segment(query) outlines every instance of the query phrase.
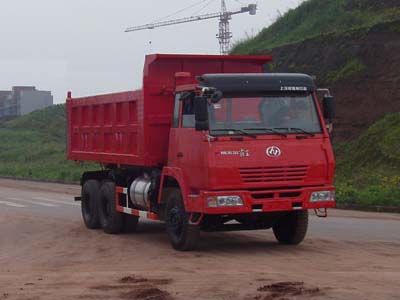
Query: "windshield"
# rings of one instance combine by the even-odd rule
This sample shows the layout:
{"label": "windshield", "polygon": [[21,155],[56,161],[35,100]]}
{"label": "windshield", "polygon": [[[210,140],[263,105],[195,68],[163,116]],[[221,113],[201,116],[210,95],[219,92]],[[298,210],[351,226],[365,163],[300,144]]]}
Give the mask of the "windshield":
{"label": "windshield", "polygon": [[321,132],[321,127],[314,101],[312,95],[301,94],[297,95],[248,96],[232,97],[227,96],[217,103],[209,105],[210,125],[210,131],[214,134],[230,134],[242,131],[249,132],[253,134],[278,134],[301,133],[313,134]]}

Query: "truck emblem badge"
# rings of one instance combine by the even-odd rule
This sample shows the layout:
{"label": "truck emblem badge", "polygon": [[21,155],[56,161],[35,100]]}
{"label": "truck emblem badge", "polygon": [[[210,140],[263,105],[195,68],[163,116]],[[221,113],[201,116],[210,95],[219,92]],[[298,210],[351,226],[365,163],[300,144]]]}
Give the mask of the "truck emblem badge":
{"label": "truck emblem badge", "polygon": [[240,157],[249,157],[250,155],[249,150],[241,149],[239,152]]}
{"label": "truck emblem badge", "polygon": [[236,155],[242,157],[250,157],[250,151],[246,149],[242,149],[238,151],[221,151],[220,154],[223,155]]}
{"label": "truck emblem badge", "polygon": [[270,157],[279,157],[281,154],[281,149],[279,147],[275,146],[271,146],[266,149],[266,155]]}

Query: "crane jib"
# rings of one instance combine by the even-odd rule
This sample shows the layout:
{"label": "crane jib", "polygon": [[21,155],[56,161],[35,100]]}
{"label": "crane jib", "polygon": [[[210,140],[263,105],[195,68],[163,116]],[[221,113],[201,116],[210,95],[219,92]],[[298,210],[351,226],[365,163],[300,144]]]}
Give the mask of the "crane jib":
{"label": "crane jib", "polygon": [[230,42],[233,35],[230,29],[230,24],[229,24],[232,15],[240,14],[248,12],[251,15],[255,15],[257,10],[257,4],[251,4],[236,11],[229,12],[226,8],[225,1],[223,0],[221,2],[221,12],[216,13],[212,13],[189,17],[146,24],[127,28],[124,32],[132,32],[145,30],[149,30],[161,27],[169,26],[186,23],[216,18],[220,19],[219,27],[219,31],[217,37],[219,41],[221,54],[228,54],[230,49]]}

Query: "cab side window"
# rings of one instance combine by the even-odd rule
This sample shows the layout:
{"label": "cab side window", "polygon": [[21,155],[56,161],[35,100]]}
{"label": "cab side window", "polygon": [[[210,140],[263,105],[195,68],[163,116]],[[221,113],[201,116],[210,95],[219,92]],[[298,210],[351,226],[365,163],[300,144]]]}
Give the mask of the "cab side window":
{"label": "cab side window", "polygon": [[172,123],[172,127],[174,128],[178,128],[179,126],[179,119],[180,101],[180,94],[177,94],[175,98],[174,107],[173,118]]}
{"label": "cab side window", "polygon": [[195,123],[194,104],[194,99],[192,98],[190,98],[183,101],[182,118],[182,127],[185,128],[193,128],[195,127]]}

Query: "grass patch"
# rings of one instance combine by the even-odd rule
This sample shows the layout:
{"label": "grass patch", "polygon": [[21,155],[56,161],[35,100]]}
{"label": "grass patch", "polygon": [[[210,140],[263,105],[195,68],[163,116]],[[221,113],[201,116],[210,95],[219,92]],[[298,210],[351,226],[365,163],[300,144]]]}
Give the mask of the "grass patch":
{"label": "grass patch", "polygon": [[330,83],[335,83],[335,82],[343,80],[355,75],[359,74],[365,71],[366,70],[366,66],[362,63],[360,59],[356,58],[353,58],[353,59],[346,63],[344,66],[337,70],[328,73],[327,78],[327,82]]}
{"label": "grass patch", "polygon": [[20,178],[48,180],[56,180],[68,182],[77,182],[84,171],[98,168],[94,163],[81,166],[66,159],[66,128],[65,105],[57,105],[41,110],[32,113],[2,124],[0,128],[0,175]]}
{"label": "grass patch", "polygon": [[400,5],[396,5],[389,1],[357,0],[307,0],[295,9],[290,10],[269,27],[264,29],[255,37],[236,43],[232,49],[232,53],[237,54],[254,54],[264,52],[279,46],[299,42],[311,38],[332,33],[343,33],[352,30],[363,28],[368,29],[379,23],[388,22],[400,19]]}
{"label": "grass patch", "polygon": [[336,183],[337,189],[337,197],[339,202],[363,205],[385,205],[400,206],[400,113],[394,113],[388,115],[370,127],[361,137],[354,141],[349,143],[336,145],[337,163]]}

